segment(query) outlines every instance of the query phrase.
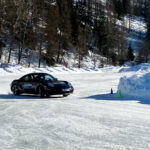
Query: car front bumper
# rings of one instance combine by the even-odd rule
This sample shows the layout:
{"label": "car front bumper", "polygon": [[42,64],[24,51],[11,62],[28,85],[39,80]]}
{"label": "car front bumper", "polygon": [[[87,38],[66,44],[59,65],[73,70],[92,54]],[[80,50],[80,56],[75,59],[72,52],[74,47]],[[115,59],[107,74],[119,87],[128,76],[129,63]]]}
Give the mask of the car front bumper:
{"label": "car front bumper", "polygon": [[70,94],[74,92],[74,88],[72,87],[68,87],[70,88],[65,88],[57,89],[53,88],[55,89],[46,89],[45,92],[47,94],[52,95],[56,95],[59,94],[57,95],[62,94]]}

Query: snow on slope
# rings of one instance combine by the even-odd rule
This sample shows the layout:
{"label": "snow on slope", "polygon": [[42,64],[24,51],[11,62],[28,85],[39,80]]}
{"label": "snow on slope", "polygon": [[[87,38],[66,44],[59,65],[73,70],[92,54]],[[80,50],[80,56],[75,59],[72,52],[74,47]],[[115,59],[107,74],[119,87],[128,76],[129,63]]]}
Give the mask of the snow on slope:
{"label": "snow on slope", "polygon": [[[125,72],[129,74],[121,78],[119,83],[118,90],[121,90],[125,97],[126,96],[131,96],[135,97],[149,100],[150,103],[150,64],[141,64],[136,66],[130,67],[128,67],[120,69],[120,72]],[[132,72],[134,73],[131,73]]]}
{"label": "snow on slope", "polygon": [[[88,53],[89,54],[85,57],[83,59],[80,63],[81,63],[81,68],[88,68],[101,67],[105,64],[106,64],[107,59],[104,57],[89,50]],[[64,55],[62,56],[60,56],[60,58],[62,66],[65,66],[69,68],[76,67],[77,69],[79,63],[78,56],[71,52],[66,52],[64,49],[63,51]],[[38,51],[34,51],[34,54],[33,52],[30,66],[36,68],[38,65],[39,60],[37,59],[39,58]],[[17,66],[18,62],[18,56],[15,51],[12,51],[10,63],[8,66],[12,67]],[[9,51],[7,47],[3,53],[2,60],[0,61],[0,65],[5,66],[7,66],[7,62]],[[27,57],[23,57],[21,61],[21,65],[25,67],[29,67],[28,66],[29,61],[27,55],[28,54],[25,50],[24,54]],[[47,66],[45,61],[42,61],[41,63],[41,67],[45,67]],[[55,65],[59,66],[59,64],[57,64]]]}
{"label": "snow on slope", "polygon": [[[125,16],[124,19],[124,24],[122,21],[118,20],[117,21],[117,25],[119,26],[123,26],[128,30],[130,25],[130,32],[126,34],[126,37],[129,44],[131,44],[132,47],[135,53],[137,54],[141,45],[142,45],[144,39],[147,31],[146,28],[146,24],[143,18],[139,17],[131,17]],[[99,55],[89,50],[88,52],[88,56],[84,57],[82,61],[81,62],[81,67],[88,68],[98,67],[102,67],[105,64],[107,64],[106,58]],[[64,66],[72,68],[73,67],[78,67],[78,56],[70,52],[71,53],[65,52],[67,51],[63,50],[64,55],[60,58],[62,63]],[[31,52],[32,54],[31,63],[31,67],[37,67],[38,65],[38,55],[39,57],[38,51],[34,51],[34,53],[31,51],[25,50],[23,53],[24,56],[21,61],[21,65],[25,66],[26,68],[28,65],[28,61],[29,63],[28,56]],[[2,58],[0,62],[3,65],[7,64],[8,56],[9,49],[5,48],[3,53]],[[13,50],[11,56],[10,64],[16,65],[18,62],[18,58],[17,60],[18,55],[16,55],[16,50],[17,50],[16,48],[14,52]],[[46,66],[45,60],[44,62],[41,62],[41,66],[44,67]],[[102,2],[106,2],[107,1],[103,0]],[[97,51],[95,50],[94,50],[95,52]]]}
{"label": "snow on slope", "polygon": [[119,20],[118,19],[117,23],[119,26],[123,26],[129,31],[126,36],[128,43],[129,44],[130,44],[133,49],[135,53],[136,56],[139,50],[142,45],[143,41],[145,38],[147,30],[146,21],[145,23],[144,18],[140,17],[134,17],[136,16],[132,17],[126,16],[124,18],[124,22],[123,22]]}
{"label": "snow on slope", "polygon": [[110,96],[110,88],[113,88],[114,92],[116,92],[118,83],[121,76],[127,73],[118,73],[109,67],[103,74],[103,72],[78,74],[74,73],[62,74],[60,73],[54,75],[59,79],[67,80],[72,83],[75,89],[73,94],[64,98],[58,97],[54,97],[41,99],[35,96],[14,96],[10,94],[10,85],[11,81],[21,76],[17,73],[10,76],[9,72],[6,76],[1,76],[0,81],[0,149],[5,150],[150,150],[150,105],[140,100],[127,98],[119,99],[116,94]]}
{"label": "snow on slope", "polygon": [[[106,57],[103,57],[98,54],[94,53],[93,52],[89,50],[88,53],[89,54],[85,57],[83,59],[81,62],[81,68],[87,68],[100,67],[105,64],[104,63],[106,64],[107,60]],[[74,53],[68,52],[67,51],[67,55],[66,53],[63,57],[59,58],[62,59],[62,64],[63,64],[68,67],[78,67],[78,55],[77,57]],[[65,54],[65,49],[64,52]],[[103,61],[103,65],[102,63]]]}
{"label": "snow on slope", "polygon": [[[48,67],[40,68],[36,67],[32,68],[33,67],[27,68],[20,65],[9,65],[11,66],[7,67],[0,68],[0,76],[10,75],[14,75],[19,74],[21,75],[29,73],[38,72],[53,73],[64,74],[68,73],[66,74],[71,73],[97,73],[95,72],[99,73],[102,72],[102,69],[93,67],[89,68],[67,68],[62,66],[58,67]],[[114,67],[113,67],[114,69],[116,68]]]}

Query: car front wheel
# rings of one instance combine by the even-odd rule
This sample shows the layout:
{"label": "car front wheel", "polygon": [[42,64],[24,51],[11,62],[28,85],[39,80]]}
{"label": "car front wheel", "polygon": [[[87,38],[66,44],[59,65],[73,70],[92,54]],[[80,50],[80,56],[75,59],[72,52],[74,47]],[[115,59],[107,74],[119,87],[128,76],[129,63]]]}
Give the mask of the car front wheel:
{"label": "car front wheel", "polygon": [[63,94],[63,97],[66,97],[70,94]]}

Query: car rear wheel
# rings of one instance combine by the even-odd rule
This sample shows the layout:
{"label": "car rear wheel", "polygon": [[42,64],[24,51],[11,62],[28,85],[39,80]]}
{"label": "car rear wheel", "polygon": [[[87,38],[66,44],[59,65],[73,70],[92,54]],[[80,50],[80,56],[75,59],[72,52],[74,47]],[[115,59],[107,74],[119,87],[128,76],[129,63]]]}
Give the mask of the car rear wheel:
{"label": "car rear wheel", "polygon": [[14,85],[12,85],[11,89],[14,95],[19,95],[20,93],[16,84]]}
{"label": "car rear wheel", "polygon": [[40,88],[39,86],[37,92],[39,97],[43,98],[44,96],[44,91],[43,87],[40,86]]}

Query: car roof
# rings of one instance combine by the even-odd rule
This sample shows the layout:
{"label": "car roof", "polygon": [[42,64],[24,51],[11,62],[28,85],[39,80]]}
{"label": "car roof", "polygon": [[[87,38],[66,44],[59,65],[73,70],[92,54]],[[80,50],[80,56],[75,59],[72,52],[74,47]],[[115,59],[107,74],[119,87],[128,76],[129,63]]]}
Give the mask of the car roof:
{"label": "car roof", "polygon": [[49,74],[47,73],[30,73],[27,75],[34,75],[35,74],[40,75],[43,74],[41,75],[45,74]]}
{"label": "car roof", "polygon": [[51,75],[47,73],[30,73],[28,74],[27,74],[21,77],[23,77],[29,75],[47,75],[45,74]]}

